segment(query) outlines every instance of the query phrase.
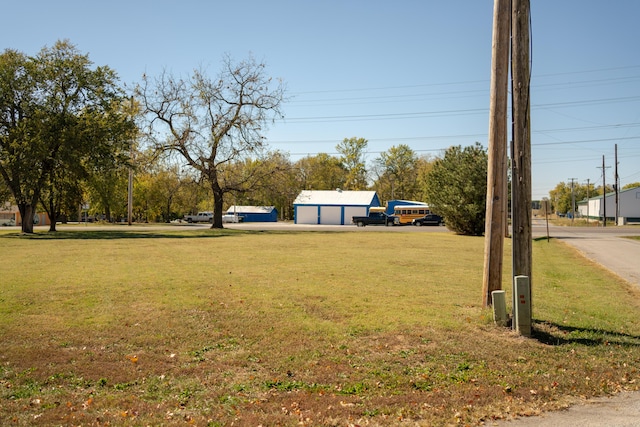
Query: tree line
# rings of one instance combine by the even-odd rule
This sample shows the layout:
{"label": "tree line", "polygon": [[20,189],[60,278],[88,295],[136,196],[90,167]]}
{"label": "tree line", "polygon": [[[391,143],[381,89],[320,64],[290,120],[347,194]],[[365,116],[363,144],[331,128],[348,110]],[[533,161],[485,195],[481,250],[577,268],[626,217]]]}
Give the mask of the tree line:
{"label": "tree line", "polygon": [[[564,182],[560,182],[549,193],[549,199],[551,206],[552,212],[563,215],[573,212],[577,212],[577,204],[582,201],[587,199],[596,197],[615,192],[615,186],[607,184],[605,189],[602,185],[597,186],[593,183]],[[621,190],[632,188],[640,187],[640,182],[633,182],[623,186]]]}
{"label": "tree line", "polygon": [[[128,89],[120,84],[115,71],[106,66],[96,66],[68,41],[59,41],[32,56],[7,48],[0,56],[0,200],[11,200],[17,205],[22,218],[31,218],[37,210],[44,209],[51,219],[51,232],[58,221],[73,221],[88,213],[112,221],[126,221],[129,172],[133,171],[133,217],[138,222],[167,222],[202,209],[214,211],[213,228],[222,227],[222,214],[229,205],[275,205],[282,219],[292,219],[293,200],[302,189],[376,190],[381,200],[401,199],[427,201],[435,211],[446,217],[449,227],[464,234],[483,234],[486,176],[486,152],[480,145],[449,148],[442,157],[419,156],[406,144],[394,146],[374,159],[367,159],[368,140],[352,136],[336,143],[337,157],[322,152],[293,161],[287,153],[270,150],[264,135],[274,119],[283,117],[283,106],[287,100],[285,83],[268,77],[265,64],[251,57],[237,62],[225,55],[220,71],[213,76],[200,68],[185,78],[164,72],[158,76],[143,76],[141,82]],[[22,232],[33,233],[32,221],[22,221]]]}

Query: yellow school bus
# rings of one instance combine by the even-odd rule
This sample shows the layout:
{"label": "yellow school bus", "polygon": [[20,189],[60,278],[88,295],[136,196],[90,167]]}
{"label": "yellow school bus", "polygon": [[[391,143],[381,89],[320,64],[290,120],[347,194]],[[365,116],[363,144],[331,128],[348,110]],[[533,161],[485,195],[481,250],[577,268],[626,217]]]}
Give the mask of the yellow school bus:
{"label": "yellow school bus", "polygon": [[413,220],[424,216],[431,213],[429,207],[426,205],[397,205],[394,209],[394,216],[398,216],[400,224],[411,224]]}

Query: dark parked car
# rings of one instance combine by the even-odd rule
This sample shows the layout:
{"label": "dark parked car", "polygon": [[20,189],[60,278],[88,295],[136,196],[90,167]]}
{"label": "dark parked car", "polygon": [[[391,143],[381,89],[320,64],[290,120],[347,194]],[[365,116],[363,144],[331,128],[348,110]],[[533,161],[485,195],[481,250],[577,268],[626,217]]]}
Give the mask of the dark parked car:
{"label": "dark parked car", "polygon": [[395,216],[389,215],[383,212],[377,212],[373,211],[369,213],[369,216],[356,216],[352,217],[352,223],[356,224],[359,228],[367,225],[381,225],[392,226],[399,223],[399,218]]}
{"label": "dark parked car", "polygon": [[431,225],[444,225],[444,221],[442,217],[438,215],[434,214],[428,214],[423,217],[412,220],[412,224],[416,226]]}

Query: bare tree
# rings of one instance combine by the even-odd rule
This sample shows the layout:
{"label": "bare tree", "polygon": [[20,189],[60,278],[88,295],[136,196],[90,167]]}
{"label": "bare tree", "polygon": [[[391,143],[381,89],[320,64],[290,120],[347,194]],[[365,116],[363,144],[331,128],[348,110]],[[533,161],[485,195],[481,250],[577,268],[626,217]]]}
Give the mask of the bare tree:
{"label": "bare tree", "polygon": [[147,134],[158,149],[178,152],[190,167],[198,171],[210,186],[214,200],[214,219],[212,228],[223,228],[222,219],[224,197],[225,193],[245,191],[251,182],[255,182],[258,172],[252,175],[240,175],[226,172],[235,163],[259,157],[265,152],[266,144],[262,134],[270,121],[282,116],[281,106],[284,101],[285,88],[282,81],[274,81],[265,75],[265,64],[256,62],[253,57],[235,64],[229,56],[225,56],[221,72],[214,78],[208,77],[202,69],[194,71],[192,76],[185,80],[164,73],[153,81],[144,76],[142,84],[137,90],[147,121]]}

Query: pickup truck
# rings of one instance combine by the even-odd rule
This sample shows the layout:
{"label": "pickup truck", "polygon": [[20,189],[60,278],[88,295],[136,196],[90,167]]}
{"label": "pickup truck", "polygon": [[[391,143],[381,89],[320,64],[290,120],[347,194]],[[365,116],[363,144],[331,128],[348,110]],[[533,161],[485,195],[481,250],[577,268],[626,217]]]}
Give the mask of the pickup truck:
{"label": "pickup truck", "polygon": [[399,218],[395,216],[389,215],[383,212],[370,212],[368,216],[352,216],[352,223],[356,224],[359,227],[363,227],[367,225],[382,225],[391,226],[399,223]]}
{"label": "pickup truck", "polygon": [[200,222],[207,222],[212,223],[213,221],[213,213],[211,212],[198,212],[197,215],[185,215],[183,219],[189,223]]}

